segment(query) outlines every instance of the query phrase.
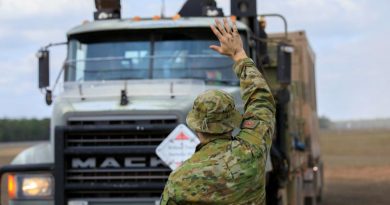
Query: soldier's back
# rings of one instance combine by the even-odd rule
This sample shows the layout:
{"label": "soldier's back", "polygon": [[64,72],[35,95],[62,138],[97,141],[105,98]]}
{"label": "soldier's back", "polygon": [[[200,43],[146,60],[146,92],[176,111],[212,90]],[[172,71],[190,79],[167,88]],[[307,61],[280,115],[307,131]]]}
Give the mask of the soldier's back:
{"label": "soldier's back", "polygon": [[264,187],[265,180],[264,171],[264,166],[262,153],[255,147],[241,138],[231,139],[231,137],[226,137],[212,140],[199,149],[196,153],[179,168],[171,174],[169,184],[171,194],[175,196],[175,200],[177,204],[259,204],[264,201],[265,194]]}

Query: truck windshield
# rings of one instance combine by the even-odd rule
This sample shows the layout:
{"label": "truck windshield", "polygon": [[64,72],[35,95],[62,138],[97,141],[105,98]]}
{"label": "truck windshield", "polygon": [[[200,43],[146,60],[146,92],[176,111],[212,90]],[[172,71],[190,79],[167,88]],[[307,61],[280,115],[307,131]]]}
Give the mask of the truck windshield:
{"label": "truck windshield", "polygon": [[228,58],[217,53],[210,49],[209,46],[218,43],[214,38],[203,35],[199,36],[184,36],[161,34],[151,34],[143,39],[138,38],[134,39],[130,38],[110,41],[106,39],[93,41],[84,40],[83,38],[70,40],[66,74],[66,81],[94,81],[113,80],[136,79],[202,79],[208,82],[219,82],[232,84],[236,84],[238,80],[232,69],[233,61]]}

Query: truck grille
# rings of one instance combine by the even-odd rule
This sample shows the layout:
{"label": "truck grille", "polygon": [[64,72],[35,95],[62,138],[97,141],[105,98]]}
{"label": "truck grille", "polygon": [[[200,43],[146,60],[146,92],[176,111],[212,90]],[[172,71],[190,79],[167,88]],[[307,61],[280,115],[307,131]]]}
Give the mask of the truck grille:
{"label": "truck grille", "polygon": [[158,168],[154,169],[104,169],[98,170],[100,169],[86,170],[67,170],[67,182],[74,183],[82,182],[85,183],[105,183],[130,182],[128,181],[135,182],[165,182],[166,178],[170,174],[170,169],[166,168]]}
{"label": "truck grille", "polygon": [[66,147],[95,147],[116,146],[114,147],[121,146],[128,146],[147,145],[156,146],[160,144],[165,138],[169,132],[154,131],[147,132],[141,131],[137,131],[133,132],[101,132],[75,133],[69,134],[66,143]]}
{"label": "truck grille", "polygon": [[[89,117],[69,118],[67,127],[56,128],[56,135],[64,135],[55,137],[60,140],[56,144],[56,164],[57,176],[63,176],[63,186],[65,197],[69,199],[82,198],[133,197],[159,197],[161,194],[166,181],[171,171],[155,154],[155,149],[168,135],[177,125],[178,121],[176,116],[133,116],[129,117],[101,117]],[[63,171],[59,170],[62,166]]]}
{"label": "truck grille", "polygon": [[116,116],[112,117],[95,117],[97,118],[91,117],[70,117],[68,120],[68,125],[148,125],[146,124],[155,125],[159,125],[166,124],[164,125],[176,124],[177,120],[176,116],[150,116],[154,118],[153,119],[149,117],[141,116],[125,116],[119,117]]}

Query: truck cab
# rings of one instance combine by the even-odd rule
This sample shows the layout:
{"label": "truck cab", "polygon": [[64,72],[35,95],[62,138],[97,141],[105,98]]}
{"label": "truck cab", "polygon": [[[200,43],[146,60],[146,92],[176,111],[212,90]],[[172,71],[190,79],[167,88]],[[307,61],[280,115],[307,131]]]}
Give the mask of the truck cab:
{"label": "truck cab", "polygon": [[[214,22],[214,18],[194,18],[173,19],[143,19],[139,20],[129,19],[118,19],[88,22],[74,28],[67,33],[67,44],[68,54],[64,65],[62,88],[55,97],[51,125],[52,132],[50,143],[46,144],[47,149],[42,149],[43,144],[32,148],[18,155],[12,164],[54,163],[54,173],[51,179],[55,194],[43,201],[54,204],[79,204],[86,201],[91,205],[104,203],[115,204],[155,204],[159,199],[171,170],[155,155],[155,149],[178,124],[185,124],[186,115],[192,107],[193,101],[197,95],[209,89],[221,89],[232,94],[239,109],[244,110],[240,97],[239,82],[232,68],[233,61],[212,51],[208,46],[219,43],[209,27]],[[243,23],[238,22],[238,28],[249,53],[248,29]],[[13,200],[12,204],[30,204],[30,200]],[[50,173],[40,173],[36,176],[42,176]]]}

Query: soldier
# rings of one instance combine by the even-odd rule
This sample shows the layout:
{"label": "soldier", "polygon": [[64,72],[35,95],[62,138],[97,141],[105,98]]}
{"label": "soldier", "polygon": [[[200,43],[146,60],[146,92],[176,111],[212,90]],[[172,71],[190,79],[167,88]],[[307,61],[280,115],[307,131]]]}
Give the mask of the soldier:
{"label": "soldier", "polygon": [[[234,70],[240,80],[240,86],[245,107],[245,112],[243,116],[236,110],[232,96],[221,90],[210,90],[198,96],[195,101],[192,109],[187,116],[187,125],[196,132],[201,142],[198,146],[193,156],[182,164],[178,169],[171,173],[164,190],[161,205],[182,204],[265,204],[265,169],[266,159],[271,146],[271,139],[274,131],[275,117],[275,110],[274,99],[266,82],[252,60],[246,54],[234,20],[232,29],[225,18],[223,23],[216,19],[216,26],[212,25],[211,29],[220,41],[220,46],[213,45],[209,47],[222,55],[227,55],[235,61]],[[241,127],[239,134],[232,138],[232,129]]]}
{"label": "soldier", "polygon": [[259,22],[260,31],[258,37],[263,41],[259,42],[260,47],[260,51],[259,52],[261,56],[261,64],[264,65],[268,65],[270,62],[268,51],[267,40],[268,36],[265,30],[267,24],[265,19],[264,16],[261,16]]}

